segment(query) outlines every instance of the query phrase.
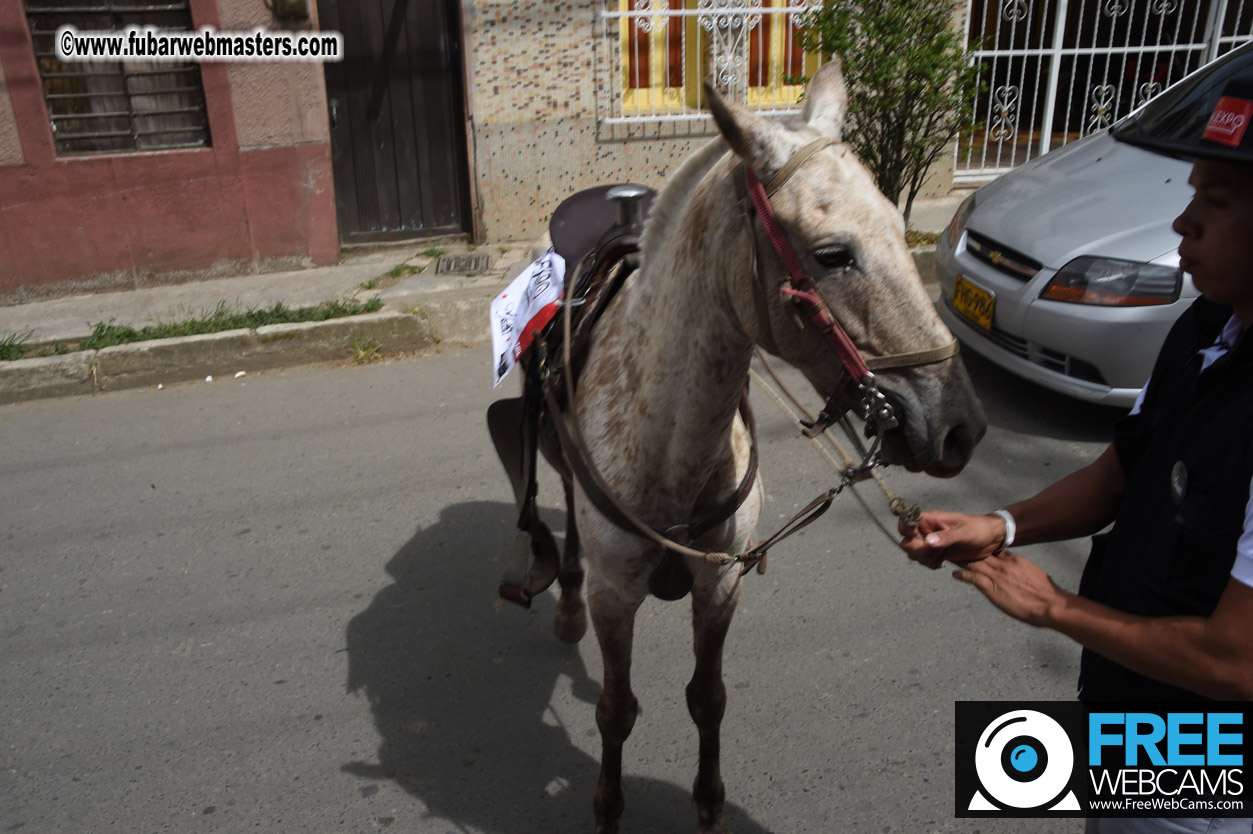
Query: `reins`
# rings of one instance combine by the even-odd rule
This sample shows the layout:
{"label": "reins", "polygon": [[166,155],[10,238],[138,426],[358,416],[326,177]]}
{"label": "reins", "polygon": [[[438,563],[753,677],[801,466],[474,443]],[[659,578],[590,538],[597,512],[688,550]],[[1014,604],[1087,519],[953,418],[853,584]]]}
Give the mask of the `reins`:
{"label": "reins", "polygon": [[[874,479],[888,501],[889,510],[911,528],[916,527],[921,513],[919,508],[891,490],[876,465],[867,469],[854,463],[853,459],[829,432],[817,437],[808,438],[815,448],[841,477],[840,489],[847,487],[869,517],[892,544],[899,546],[897,538],[881,521],[854,486],[869,477]],[[754,370],[750,368],[750,375],[760,388],[767,393],[782,413],[794,424],[806,426],[816,419],[792,393],[760,351],[756,351],[756,356],[778,391]],[[847,437],[864,459],[867,451],[846,416],[841,418],[840,425]],[[800,411],[804,419],[793,412],[792,407]],[[832,450],[841,456],[838,462],[832,454]],[[791,405],[784,401],[785,396]]]}

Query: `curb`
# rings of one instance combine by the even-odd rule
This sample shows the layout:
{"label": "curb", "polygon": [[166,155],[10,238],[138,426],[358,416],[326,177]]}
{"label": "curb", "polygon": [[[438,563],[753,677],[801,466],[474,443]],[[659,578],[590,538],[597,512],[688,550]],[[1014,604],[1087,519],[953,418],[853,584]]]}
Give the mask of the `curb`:
{"label": "curb", "polygon": [[242,371],[255,371],[320,362],[352,360],[355,346],[381,354],[421,351],[435,347],[442,341],[425,315],[381,312],[311,323],[271,325],[254,330],[240,330],[135,343],[58,356],[29,358],[0,363],[0,403],[120,390],[190,381],[216,375],[228,377]]}

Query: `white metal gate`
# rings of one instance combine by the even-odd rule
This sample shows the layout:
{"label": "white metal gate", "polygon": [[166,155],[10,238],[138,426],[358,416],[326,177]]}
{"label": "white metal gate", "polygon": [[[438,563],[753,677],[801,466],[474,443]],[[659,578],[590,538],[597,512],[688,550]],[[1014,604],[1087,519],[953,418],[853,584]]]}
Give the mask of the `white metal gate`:
{"label": "white metal gate", "polygon": [[1049,150],[1106,127],[1172,83],[1216,57],[1253,38],[1253,1],[1239,0],[967,0],[967,42],[986,90],[971,106],[979,127],[957,140],[954,173],[955,183],[987,180]]}

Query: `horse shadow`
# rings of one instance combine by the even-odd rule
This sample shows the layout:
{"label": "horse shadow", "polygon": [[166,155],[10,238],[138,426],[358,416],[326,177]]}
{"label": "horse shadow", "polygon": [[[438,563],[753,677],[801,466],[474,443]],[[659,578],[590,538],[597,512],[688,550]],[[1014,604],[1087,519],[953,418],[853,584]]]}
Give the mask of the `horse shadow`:
{"label": "horse shadow", "polygon": [[[592,801],[599,769],[599,759],[577,746],[553,706],[555,692],[569,692],[569,701],[592,717],[601,687],[589,674],[578,648],[561,644],[552,633],[553,596],[542,595],[528,612],[512,606],[494,613],[494,591],[511,549],[513,506],[497,502],[470,502],[446,507],[434,523],[418,531],[388,562],[386,569],[392,579],[347,626],[348,691],[367,696],[380,738],[376,762],[353,761],[343,764],[342,771],[366,780],[390,780],[421,801],[430,817],[448,820],[463,829],[499,834],[532,834],[536,831],[588,831],[592,826]],[[658,832],[690,830],[695,820],[689,790],[673,783],[627,776],[628,807],[622,823],[625,830]],[[727,821],[736,834],[769,834],[737,807],[727,804]],[[562,527],[561,515],[545,519],[555,531]],[[599,751],[599,738],[584,738],[584,746]]]}

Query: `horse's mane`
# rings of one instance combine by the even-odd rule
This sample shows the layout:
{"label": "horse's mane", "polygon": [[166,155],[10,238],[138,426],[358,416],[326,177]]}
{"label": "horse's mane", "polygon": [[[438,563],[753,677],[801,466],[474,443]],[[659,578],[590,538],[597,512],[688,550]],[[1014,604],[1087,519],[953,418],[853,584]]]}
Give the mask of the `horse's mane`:
{"label": "horse's mane", "polygon": [[658,252],[673,228],[673,221],[681,214],[699,182],[713,165],[728,151],[729,147],[721,136],[717,136],[685,160],[675,172],[666,181],[648,214],[640,242],[643,263],[647,263],[649,252]]}

